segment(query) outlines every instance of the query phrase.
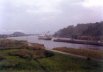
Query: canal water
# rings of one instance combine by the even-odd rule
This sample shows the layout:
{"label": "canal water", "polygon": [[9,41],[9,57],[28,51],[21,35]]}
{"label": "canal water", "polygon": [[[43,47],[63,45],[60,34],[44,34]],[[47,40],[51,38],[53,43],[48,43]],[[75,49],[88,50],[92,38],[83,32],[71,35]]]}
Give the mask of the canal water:
{"label": "canal water", "polygon": [[21,37],[11,37],[8,39],[21,40],[26,40],[31,43],[35,43],[44,44],[44,46],[48,49],[50,49],[58,47],[62,47],[75,48],[93,48],[91,49],[95,48],[93,49],[99,49],[103,50],[103,46],[90,45],[80,44],[69,43],[61,42],[55,42],[51,40],[39,40],[37,36],[23,36]]}

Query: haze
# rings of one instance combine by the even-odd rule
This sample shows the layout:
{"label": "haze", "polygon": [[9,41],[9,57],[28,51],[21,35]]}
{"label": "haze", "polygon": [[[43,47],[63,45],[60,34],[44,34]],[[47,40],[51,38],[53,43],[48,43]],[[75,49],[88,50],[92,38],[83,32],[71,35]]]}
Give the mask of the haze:
{"label": "haze", "polygon": [[0,33],[11,33],[16,31],[20,31],[26,33],[41,33],[49,31],[52,33],[53,33],[60,29],[70,25],[75,25],[79,23],[87,23],[103,21],[103,0],[0,0]]}

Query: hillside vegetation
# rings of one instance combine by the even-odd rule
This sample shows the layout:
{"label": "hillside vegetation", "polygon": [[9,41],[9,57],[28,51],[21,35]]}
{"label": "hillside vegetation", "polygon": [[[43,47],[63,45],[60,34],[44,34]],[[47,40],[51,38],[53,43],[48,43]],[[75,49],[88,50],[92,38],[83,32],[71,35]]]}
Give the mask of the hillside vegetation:
{"label": "hillside vegetation", "polygon": [[77,24],[77,26],[74,26],[72,25],[65,28],[61,29],[54,34],[54,36],[59,37],[68,37],[76,39],[90,40],[95,40],[96,41],[100,40],[103,41],[103,22],[97,22],[95,23],[80,24]]}

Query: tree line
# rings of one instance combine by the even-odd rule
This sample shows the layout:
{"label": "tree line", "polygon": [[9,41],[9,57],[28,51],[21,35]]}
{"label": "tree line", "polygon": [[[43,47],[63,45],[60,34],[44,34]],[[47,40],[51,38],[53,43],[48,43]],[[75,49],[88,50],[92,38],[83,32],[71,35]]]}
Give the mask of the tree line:
{"label": "tree line", "polygon": [[54,34],[55,37],[63,37],[77,39],[90,40],[94,40],[98,41],[99,40],[103,40],[103,21],[101,22],[92,23],[80,24],[75,25],[77,26],[71,25],[65,28],[61,29]]}

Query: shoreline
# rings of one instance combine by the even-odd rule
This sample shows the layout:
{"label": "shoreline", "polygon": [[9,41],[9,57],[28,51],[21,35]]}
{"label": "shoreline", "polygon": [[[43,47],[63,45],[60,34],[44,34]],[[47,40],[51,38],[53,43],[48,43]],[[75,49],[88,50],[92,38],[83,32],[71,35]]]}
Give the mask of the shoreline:
{"label": "shoreline", "polygon": [[69,43],[80,44],[93,45],[99,46],[103,46],[103,43],[96,42],[92,41],[80,40],[66,40],[60,39],[56,39],[52,41],[57,42],[64,42]]}

